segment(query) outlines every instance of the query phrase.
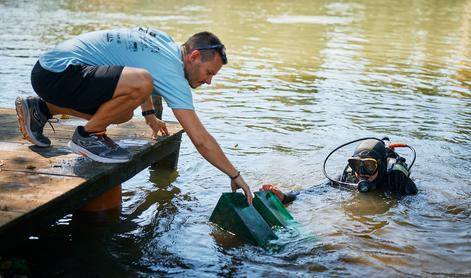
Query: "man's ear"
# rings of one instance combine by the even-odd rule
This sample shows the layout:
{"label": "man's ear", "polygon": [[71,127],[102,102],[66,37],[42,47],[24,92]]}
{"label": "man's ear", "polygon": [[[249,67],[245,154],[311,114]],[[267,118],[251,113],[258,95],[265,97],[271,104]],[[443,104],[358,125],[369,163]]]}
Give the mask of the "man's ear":
{"label": "man's ear", "polygon": [[197,58],[201,56],[201,52],[198,50],[194,50],[190,53],[189,57],[189,61],[192,62],[194,62]]}

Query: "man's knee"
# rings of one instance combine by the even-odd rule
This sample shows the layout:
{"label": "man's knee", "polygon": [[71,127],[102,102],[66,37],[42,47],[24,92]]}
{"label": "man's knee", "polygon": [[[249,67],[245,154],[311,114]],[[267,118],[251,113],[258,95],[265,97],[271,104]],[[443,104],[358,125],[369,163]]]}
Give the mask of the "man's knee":
{"label": "man's knee", "polygon": [[153,89],[153,79],[151,75],[147,70],[141,69],[137,74],[137,78],[140,90],[142,91],[142,93],[150,95],[152,93]]}
{"label": "man's knee", "polygon": [[126,122],[132,119],[134,114],[133,111],[129,111],[126,113],[124,113],[123,118],[124,118],[124,122]]}
{"label": "man's knee", "polygon": [[122,89],[122,90],[127,92],[131,98],[139,101],[140,102],[144,101],[149,97],[153,90],[153,80],[151,75],[148,71],[144,69],[132,68],[124,68],[122,75],[122,80],[121,84],[118,84],[118,89]]}

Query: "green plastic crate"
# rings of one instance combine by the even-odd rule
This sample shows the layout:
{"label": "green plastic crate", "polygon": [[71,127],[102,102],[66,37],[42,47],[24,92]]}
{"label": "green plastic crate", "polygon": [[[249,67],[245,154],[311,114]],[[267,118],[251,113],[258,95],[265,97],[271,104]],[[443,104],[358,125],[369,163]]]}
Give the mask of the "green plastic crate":
{"label": "green plastic crate", "polygon": [[284,206],[280,200],[270,191],[259,191],[254,193],[255,197],[253,201],[253,205],[260,214],[265,220],[272,228],[281,227],[287,228],[287,227],[297,223],[289,212]]}
{"label": "green plastic crate", "polygon": [[255,245],[264,246],[271,240],[278,239],[278,238],[266,221],[253,206],[248,204],[245,196],[241,193],[223,193],[218,202],[209,220],[222,228],[244,238]]}

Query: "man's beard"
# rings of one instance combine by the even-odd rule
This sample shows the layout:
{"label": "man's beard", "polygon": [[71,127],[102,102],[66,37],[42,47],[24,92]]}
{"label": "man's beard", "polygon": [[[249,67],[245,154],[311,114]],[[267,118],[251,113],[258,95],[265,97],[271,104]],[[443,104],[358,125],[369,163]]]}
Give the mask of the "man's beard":
{"label": "man's beard", "polygon": [[196,86],[194,86],[191,81],[189,77],[189,75],[186,69],[184,67],[184,76],[188,83],[191,88],[194,89],[198,87]]}

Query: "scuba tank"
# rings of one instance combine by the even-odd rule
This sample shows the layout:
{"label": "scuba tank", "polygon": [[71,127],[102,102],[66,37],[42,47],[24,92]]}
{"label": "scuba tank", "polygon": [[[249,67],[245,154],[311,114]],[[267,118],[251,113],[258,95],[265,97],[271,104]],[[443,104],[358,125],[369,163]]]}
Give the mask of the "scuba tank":
{"label": "scuba tank", "polygon": [[[416,157],[415,154],[415,150],[411,147],[405,144],[397,143],[389,143],[387,149],[388,154],[387,157],[387,179],[384,183],[385,189],[390,192],[401,196],[408,195],[414,195],[418,193],[418,190],[414,182],[410,179],[411,169]],[[395,148],[402,148],[405,147],[410,148],[414,154],[414,159],[413,159],[410,167],[407,166],[406,159],[395,152]]]}
{"label": "scuba tank", "polygon": [[[382,139],[385,141],[386,146],[387,168],[387,173],[391,173],[393,171],[399,171],[403,173],[406,177],[410,177],[412,165],[414,164],[416,158],[416,154],[415,149],[408,145],[403,143],[391,143],[387,137]],[[414,155],[412,162],[410,167],[407,166],[406,159],[395,152],[395,148],[403,148],[405,147],[410,148]]]}
{"label": "scuba tank", "polygon": [[[382,182],[384,178],[394,171],[400,171],[405,177],[409,178],[411,170],[416,158],[416,153],[414,148],[406,144],[400,143],[391,143],[388,137],[381,139],[371,137],[367,137],[354,140],[341,145],[329,153],[324,162],[323,167],[324,176],[334,184],[338,185],[361,192],[368,192],[376,189],[377,184]],[[349,158],[349,163],[345,168],[340,178],[338,179],[333,179],[326,173],[326,165],[327,161],[332,154],[344,147],[353,143],[367,140],[374,140],[381,143],[367,142],[362,142],[355,150],[354,157]],[[355,159],[359,160],[363,156],[363,160],[367,160],[372,157],[377,160],[376,178],[371,182],[369,181],[369,177],[362,176],[356,177],[354,171],[350,165],[350,159],[355,160]],[[413,154],[413,159],[409,168],[406,163],[406,159],[395,152],[395,148],[402,148],[405,147],[409,148]],[[364,166],[362,161],[360,167]],[[372,172],[369,176],[373,176]]]}

